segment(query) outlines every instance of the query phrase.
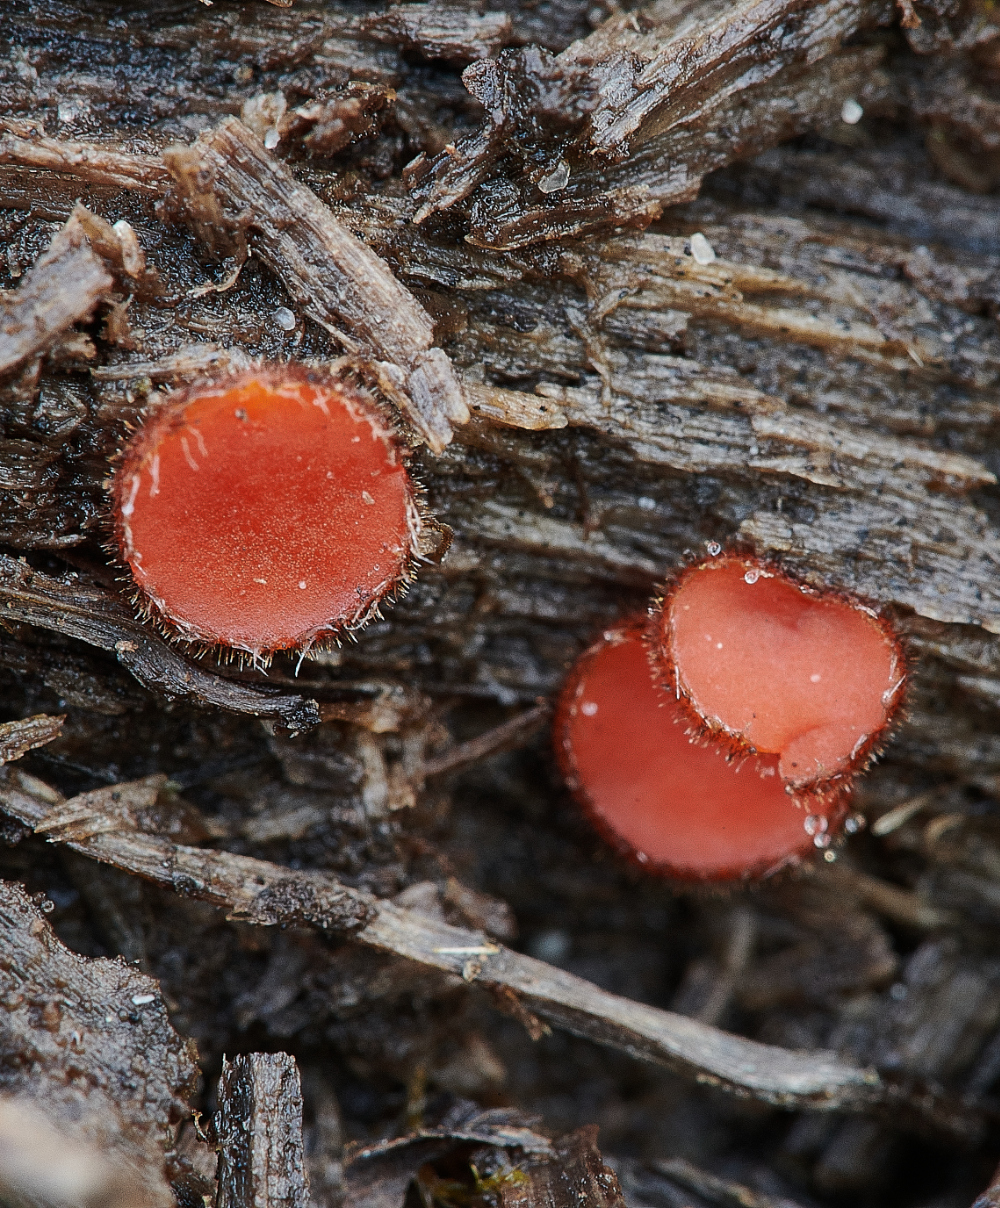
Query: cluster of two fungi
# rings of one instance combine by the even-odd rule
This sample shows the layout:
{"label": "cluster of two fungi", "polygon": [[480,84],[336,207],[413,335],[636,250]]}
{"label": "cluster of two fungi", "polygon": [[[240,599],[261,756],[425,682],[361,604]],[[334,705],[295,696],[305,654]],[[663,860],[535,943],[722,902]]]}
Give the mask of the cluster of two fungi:
{"label": "cluster of two fungi", "polygon": [[555,727],[556,752],[571,789],[601,833],[644,866],[683,881],[720,882],[765,877],[818,849],[826,851],[849,817],[852,777],[864,768],[888,732],[900,706],[905,675],[905,657],[891,625],[861,601],[837,592],[817,591],[751,553],[725,553],[713,542],[708,557],[680,571],[645,616],[632,617],[608,629],[578,660],[562,692]]}
{"label": "cluster of two fungi", "polygon": [[[556,753],[571,789],[603,834],[649,869],[687,880],[722,881],[764,876],[830,844],[850,812],[850,784],[885,736],[900,705],[905,669],[901,647],[889,623],[855,598],[811,588],[749,553],[727,553],[713,544],[708,558],[681,571],[649,614],[615,624],[579,659],[562,692],[555,727]],[[169,634],[198,648],[220,648],[263,665],[278,650],[304,651],[363,625],[407,583],[419,558],[426,518],[406,466],[407,449],[390,419],[369,395],[346,379],[295,366],[263,367],[161,398],[121,453],[112,485],[117,553],[131,570],[140,609]]]}

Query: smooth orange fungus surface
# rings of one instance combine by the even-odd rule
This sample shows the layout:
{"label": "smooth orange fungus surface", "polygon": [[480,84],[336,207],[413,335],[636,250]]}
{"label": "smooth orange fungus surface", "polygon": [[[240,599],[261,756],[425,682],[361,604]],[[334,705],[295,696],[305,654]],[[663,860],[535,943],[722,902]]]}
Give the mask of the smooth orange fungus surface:
{"label": "smooth orange fungus surface", "polygon": [[317,638],[359,623],[406,575],[419,525],[413,489],[396,440],[373,405],[351,387],[288,365],[255,370],[170,395],[126,445],[112,485],[119,549],[147,603],[178,636],[195,642],[221,644],[260,656],[280,649],[306,646]]}
{"label": "smooth orange fungus surface", "polygon": [[825,845],[845,814],[847,796],[790,795],[778,774],[774,755],[730,763],[718,749],[694,744],[685,732],[687,720],[675,701],[655,686],[643,638],[644,616],[612,628],[578,660],[562,692],[554,730],[557,754],[571,788],[601,831],[647,866],[682,879],[721,881],[765,875]]}
{"label": "smooth orange fungus surface", "polygon": [[903,657],[897,640],[887,625],[862,606],[840,596],[816,594],[753,558],[723,555],[685,571],[666,598],[660,616],[654,619],[654,650],[671,673],[664,677],[669,691],[679,694],[710,730],[732,736],[745,748],[778,756],[780,776],[793,785],[804,785],[848,774],[861,764],[888,725],[899,702],[904,676]]}

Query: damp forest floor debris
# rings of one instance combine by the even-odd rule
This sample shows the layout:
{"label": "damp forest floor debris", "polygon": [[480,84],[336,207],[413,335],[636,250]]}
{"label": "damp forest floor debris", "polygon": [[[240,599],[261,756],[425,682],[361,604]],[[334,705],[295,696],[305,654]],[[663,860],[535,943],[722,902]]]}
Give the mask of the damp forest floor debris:
{"label": "damp forest floor debris", "polygon": [[[0,1199],[46,1205],[380,1208],[791,1208],[995,1208],[1000,1199],[1000,454],[1000,14],[984,0],[498,0],[386,4],[378,0],[10,0],[0,18]],[[783,565],[798,583],[855,594],[890,617],[912,669],[904,716],[875,766],[857,781],[849,837],[804,866],[751,888],[679,890],[616,855],[576,808],[551,753],[551,713],[569,667],[605,627],[644,609],[670,571],[710,549],[740,546]],[[346,371],[393,416],[434,530],[406,593],[343,643],[262,666],[184,648],[137,615],[109,549],[112,459],[151,402],[196,380],[290,359]]]}

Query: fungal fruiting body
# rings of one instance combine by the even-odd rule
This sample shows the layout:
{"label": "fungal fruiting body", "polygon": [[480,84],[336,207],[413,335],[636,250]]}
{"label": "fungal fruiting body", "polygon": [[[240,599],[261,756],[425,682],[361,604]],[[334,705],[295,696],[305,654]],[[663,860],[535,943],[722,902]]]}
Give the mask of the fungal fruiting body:
{"label": "fungal fruiting body", "polygon": [[347,383],[286,364],[256,369],[168,394],[124,447],[111,485],[118,552],[132,572],[141,603],[173,634],[192,643],[229,647],[261,659],[280,649],[307,648],[316,640],[359,625],[407,578],[420,534],[420,512],[399,441],[372,402]]}
{"label": "fungal fruiting body", "polygon": [[652,677],[644,637],[646,617],[635,617],[611,628],[579,658],[562,691],[554,731],[557,756],[572,791],[602,833],[649,869],[692,881],[730,881],[766,875],[826,845],[847,812],[847,793],[790,792],[778,774],[778,759],[772,755],[729,762],[720,750],[692,742],[686,732],[688,721],[676,700],[663,693]]}
{"label": "fungal fruiting body", "polygon": [[795,581],[775,566],[751,556],[724,554],[686,568],[671,586],[651,619],[651,655],[654,671],[669,694],[691,713],[691,722],[706,735],[730,744],[735,752],[777,755],[780,777],[795,787],[844,779],[863,765],[889,728],[901,702],[906,664],[901,646],[890,626],[862,603],[837,593],[820,593]]}

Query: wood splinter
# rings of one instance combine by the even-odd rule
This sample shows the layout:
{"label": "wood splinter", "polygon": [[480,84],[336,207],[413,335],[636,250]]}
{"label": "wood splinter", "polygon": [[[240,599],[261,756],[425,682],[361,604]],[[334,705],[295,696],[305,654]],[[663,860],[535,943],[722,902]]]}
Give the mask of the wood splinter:
{"label": "wood splinter", "polygon": [[167,147],[162,157],[173,178],[175,187],[164,208],[185,219],[206,246],[226,255],[245,255],[247,230],[255,231],[254,252],[279,276],[294,301],[346,349],[372,359],[380,388],[403,412],[434,453],[452,441],[453,425],[467,423],[470,412],[448,355],[433,346],[433,321],[409,290],[398,282],[384,261],[341,224],[315,194],[297,182],[244,124],[232,116],[188,146]]}

